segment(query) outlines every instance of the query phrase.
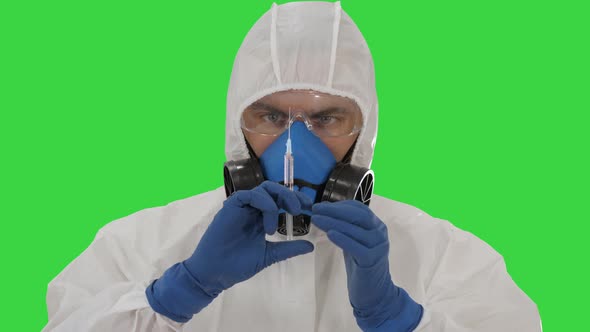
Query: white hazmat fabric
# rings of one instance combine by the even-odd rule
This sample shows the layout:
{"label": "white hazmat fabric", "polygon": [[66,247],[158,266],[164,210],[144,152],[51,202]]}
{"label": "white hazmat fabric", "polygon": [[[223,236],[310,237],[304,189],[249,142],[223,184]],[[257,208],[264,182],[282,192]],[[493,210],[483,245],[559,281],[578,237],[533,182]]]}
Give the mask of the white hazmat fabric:
{"label": "white hazmat fabric", "polygon": [[[146,287],[172,265],[190,256],[225,199],[224,188],[173,202],[165,206],[146,209],[112,222],[102,228],[90,246],[49,283],[47,298],[49,322],[43,331],[91,331],[95,332],[166,331],[359,331],[348,298],[345,268],[341,250],[329,241],[323,232],[314,227],[304,238],[312,242],[316,249],[311,253],[272,265],[255,276],[223,292],[208,306],[184,324],[174,322],[152,310],[145,296]],[[377,128],[377,102],[371,54],[358,28],[337,3],[303,2],[275,6],[260,18],[247,35],[236,57],[227,98],[226,153],[228,160],[249,158],[240,126],[240,115],[245,107],[262,96],[285,89],[310,89],[354,98],[362,109],[364,122],[352,159],[352,164],[367,167],[371,164]],[[424,307],[424,317],[415,331],[480,332],[514,331],[523,332],[542,331],[536,305],[519,289],[508,274],[502,257],[489,246],[471,234],[458,229],[446,221],[432,217],[412,206],[375,195],[369,208],[387,225],[391,247],[389,258],[393,281]]]}
{"label": "white hazmat fabric", "polygon": [[355,165],[369,168],[373,155],[377,130],[377,113],[378,109],[372,56],[362,35],[352,20],[340,7],[340,3],[318,2],[294,2],[279,6],[275,5],[255,23],[245,38],[235,59],[227,97],[226,156],[228,160],[244,159],[249,157],[240,125],[240,118],[244,109],[255,101],[274,92],[292,89],[311,89],[326,93],[348,97],[356,101],[363,114],[363,126],[351,162]]}

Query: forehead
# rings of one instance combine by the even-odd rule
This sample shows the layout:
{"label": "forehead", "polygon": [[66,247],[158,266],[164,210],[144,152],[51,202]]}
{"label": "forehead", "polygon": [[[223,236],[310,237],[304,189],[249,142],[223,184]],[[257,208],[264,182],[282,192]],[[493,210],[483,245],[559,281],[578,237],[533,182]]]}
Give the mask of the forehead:
{"label": "forehead", "polygon": [[290,108],[294,108],[304,110],[314,110],[330,108],[343,108],[351,110],[360,110],[355,101],[350,98],[323,93],[312,90],[288,90],[286,91],[280,91],[266,96],[258,100],[257,102],[272,106],[281,110]]}

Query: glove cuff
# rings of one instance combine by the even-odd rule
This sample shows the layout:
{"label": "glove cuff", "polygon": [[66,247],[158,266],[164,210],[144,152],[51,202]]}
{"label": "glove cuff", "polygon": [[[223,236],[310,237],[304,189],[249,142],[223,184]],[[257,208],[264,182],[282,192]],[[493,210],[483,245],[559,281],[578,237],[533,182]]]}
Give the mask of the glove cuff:
{"label": "glove cuff", "polygon": [[[409,332],[414,330],[421,321],[423,313],[423,307],[414,301],[404,289],[403,289],[392,284],[389,293],[393,292],[397,294],[392,298],[395,300],[388,303],[383,303],[379,306],[381,309],[379,313],[372,313],[371,318],[367,317],[362,318],[355,313],[359,327],[365,332],[378,332],[382,331],[395,332]],[[385,319],[381,318],[389,312],[389,316]],[[382,309],[386,309],[386,311],[381,311]],[[381,321],[380,324],[376,322]]]}
{"label": "glove cuff", "polygon": [[414,301],[404,289],[399,288],[401,298],[404,303],[401,311],[394,317],[387,320],[376,329],[370,331],[382,331],[407,332],[414,331],[421,321],[423,314],[423,307]]}
{"label": "glove cuff", "polygon": [[146,295],[149,303],[153,310],[177,322],[184,323],[190,320],[194,314],[198,313],[216,298],[219,293],[209,294],[204,291],[200,283],[189,271],[183,263],[177,263],[171,267],[163,274],[161,278],[153,281],[146,289]]}

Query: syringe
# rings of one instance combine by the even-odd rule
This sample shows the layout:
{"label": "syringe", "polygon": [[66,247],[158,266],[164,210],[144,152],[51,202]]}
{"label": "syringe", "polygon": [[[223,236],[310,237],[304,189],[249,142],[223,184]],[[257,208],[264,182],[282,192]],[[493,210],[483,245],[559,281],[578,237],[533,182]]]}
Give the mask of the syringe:
{"label": "syringe", "polygon": [[[290,134],[291,122],[291,113],[289,108],[289,118],[288,137],[286,145],[286,152],[284,156],[284,185],[293,191],[294,175],[294,160],[292,154],[292,147]],[[289,241],[293,240],[293,215],[286,212],[286,226],[287,240]]]}

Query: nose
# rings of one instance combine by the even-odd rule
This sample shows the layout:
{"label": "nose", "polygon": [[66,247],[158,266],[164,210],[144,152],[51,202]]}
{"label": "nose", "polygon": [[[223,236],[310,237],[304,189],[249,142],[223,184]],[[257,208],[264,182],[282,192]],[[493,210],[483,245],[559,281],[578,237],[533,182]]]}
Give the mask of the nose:
{"label": "nose", "polygon": [[312,126],[305,112],[300,111],[291,114],[291,118],[289,122],[289,126],[292,126],[295,121],[300,121],[304,123],[308,130],[312,131]]}

